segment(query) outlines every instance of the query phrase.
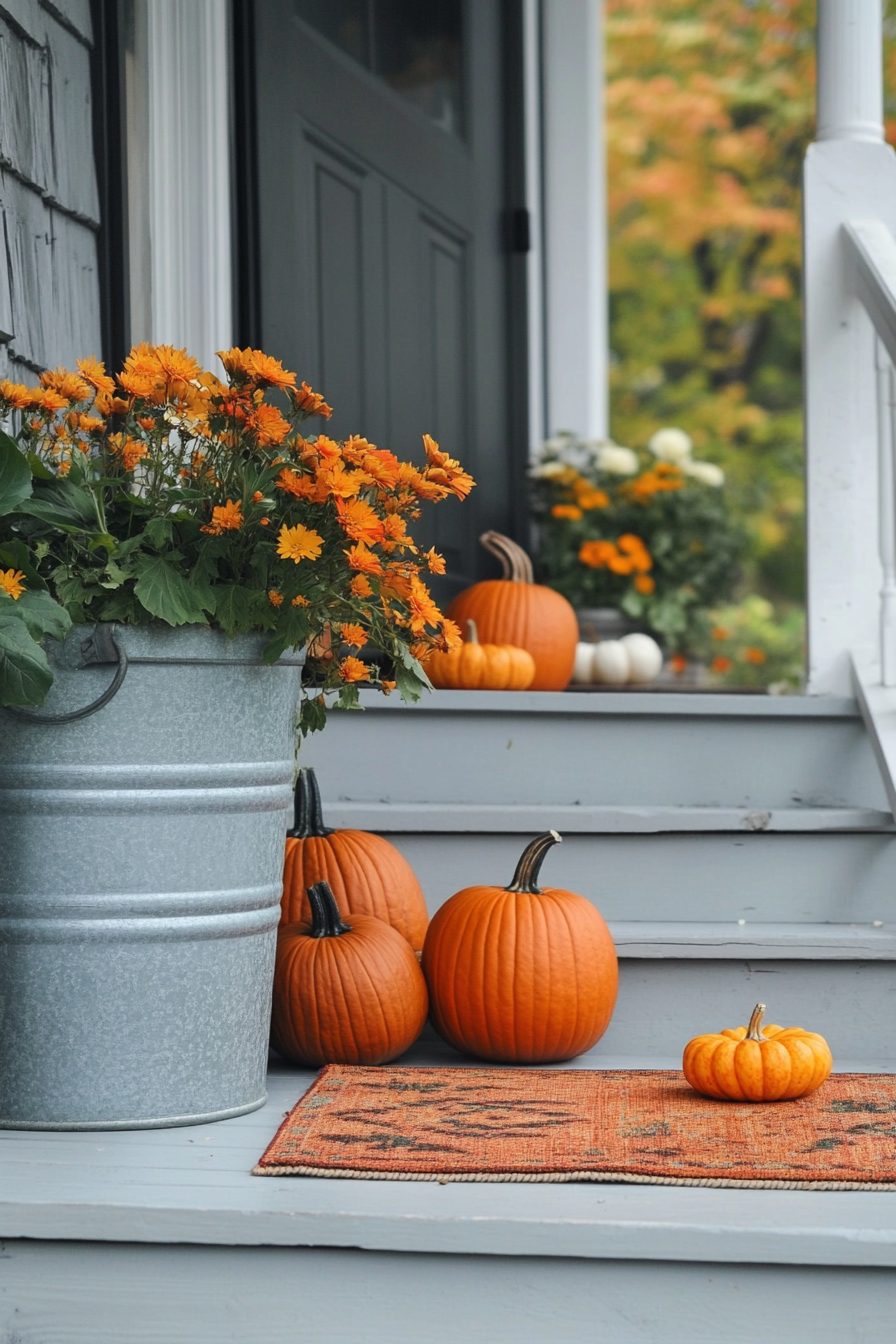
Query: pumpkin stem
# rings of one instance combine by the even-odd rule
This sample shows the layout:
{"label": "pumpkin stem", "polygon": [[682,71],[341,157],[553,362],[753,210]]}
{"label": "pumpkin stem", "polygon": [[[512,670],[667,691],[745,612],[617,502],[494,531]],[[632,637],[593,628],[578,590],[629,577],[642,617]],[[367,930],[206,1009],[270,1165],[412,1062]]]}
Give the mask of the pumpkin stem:
{"label": "pumpkin stem", "polygon": [[468,636],[467,643],[478,644],[478,631],[476,623],[472,618],[468,618],[466,623],[468,631]]}
{"label": "pumpkin stem", "polygon": [[351,927],[342,921],[336,900],[327,881],[321,881],[307,888],[307,893],[311,907],[312,916],[310,936],[315,938],[332,937],[351,931]]}
{"label": "pumpkin stem", "polygon": [[305,839],[311,837],[323,837],[334,833],[332,828],[326,827],[323,822],[320,792],[313,767],[299,770],[295,788],[294,825],[293,829],[287,831],[288,838]]}
{"label": "pumpkin stem", "polygon": [[531,841],[519,859],[512,882],[504,889],[511,892],[525,892],[531,894],[540,894],[541,889],[536,884],[542,864],[547,853],[554,844],[561,842],[561,837],[556,831],[550,830]]}
{"label": "pumpkin stem", "polygon": [[526,584],[534,584],[534,575],[532,561],[524,549],[507,536],[494,531],[487,531],[480,536],[480,544],[501,562],[504,580]]}
{"label": "pumpkin stem", "polygon": [[758,1003],[754,1009],[749,1022],[746,1039],[760,1041],[767,1039],[762,1034],[761,1028],[762,1018],[767,1006],[763,1003]]}

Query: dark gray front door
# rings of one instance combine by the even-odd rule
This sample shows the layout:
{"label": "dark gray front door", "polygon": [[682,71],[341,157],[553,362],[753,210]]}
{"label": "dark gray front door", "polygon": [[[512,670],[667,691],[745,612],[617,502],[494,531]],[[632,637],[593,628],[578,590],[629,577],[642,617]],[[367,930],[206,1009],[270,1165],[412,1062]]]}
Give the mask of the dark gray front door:
{"label": "dark gray front door", "polygon": [[507,9],[499,0],[260,0],[255,6],[258,137],[261,333],[264,346],[321,391],[336,410],[328,431],[340,437],[358,432],[403,456],[421,460],[421,434],[429,432],[473,474],[479,485],[465,504],[451,500],[431,510],[422,528],[447,557],[451,592],[476,578],[480,568],[476,539],[485,526],[511,532],[519,512],[520,468],[525,459],[525,431],[516,414],[524,389],[511,376],[511,330],[518,336],[520,318],[510,310],[512,262],[504,247],[507,194]]}

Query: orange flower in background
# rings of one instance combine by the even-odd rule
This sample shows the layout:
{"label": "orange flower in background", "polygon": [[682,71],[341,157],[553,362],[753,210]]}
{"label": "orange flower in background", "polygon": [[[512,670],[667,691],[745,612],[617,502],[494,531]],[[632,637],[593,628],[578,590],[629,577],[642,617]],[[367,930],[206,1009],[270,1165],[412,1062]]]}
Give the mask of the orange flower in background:
{"label": "orange flower in background", "polygon": [[625,482],[620,488],[620,492],[629,495],[638,503],[648,504],[655,494],[681,489],[685,483],[685,477],[681,470],[673,464],[661,462],[644,472],[633,481]]}
{"label": "orange flower in background", "polygon": [[213,535],[220,535],[226,531],[239,530],[244,522],[241,505],[229,499],[224,506],[215,506],[212,511],[212,518],[211,523],[201,527],[200,531]]}
{"label": "orange flower in background", "polygon": [[44,371],[40,376],[41,386],[46,389],[52,389],[69,402],[81,402],[90,399],[93,394],[93,388],[84,378],[63,368]]}
{"label": "orange flower in background", "polygon": [[616,548],[613,542],[602,540],[592,540],[582,543],[578,556],[581,563],[593,568],[599,568],[607,566],[609,562],[616,554]]}
{"label": "orange flower in background", "polygon": [[410,628],[414,634],[423,635],[426,625],[438,626],[442,620],[442,614],[425,585],[415,573],[411,573],[409,580],[409,592],[406,600],[410,617]]}
{"label": "orange flower in background", "polygon": [[14,383],[8,380],[0,380],[0,400],[14,409],[23,409],[29,406],[31,394],[28,388],[21,384]]}
{"label": "orange flower in background", "polygon": [[309,599],[300,594],[293,597],[291,604],[294,607],[306,607],[310,605]]}
{"label": "orange flower in background", "polygon": [[350,683],[361,681],[369,678],[369,666],[354,656],[348,656],[339,663],[339,674],[343,682]]}
{"label": "orange flower in background", "polygon": [[101,361],[90,357],[76,360],[77,367],[81,376],[95,391],[94,405],[97,410],[104,414],[108,413],[112,408],[115,386],[115,380],[107,374],[104,365]]}
{"label": "orange flower in background", "polygon": [[259,350],[253,350],[246,352],[249,356],[249,366],[252,374],[261,383],[282,389],[295,388],[296,374],[284,369],[281,362]]}
{"label": "orange flower in background", "polygon": [[677,676],[682,674],[687,669],[687,659],[679,654],[675,654],[669,660],[669,667],[673,674]]}
{"label": "orange flower in background", "polygon": [[425,470],[426,480],[440,486],[460,499],[464,499],[469,494],[475,483],[472,477],[462,469],[459,462],[440,450],[439,445],[427,434],[423,434],[423,441],[428,464]]}
{"label": "orange flower in background", "polygon": [[70,404],[69,399],[59,394],[52,388],[44,389],[38,388],[31,391],[29,397],[29,404],[36,409],[41,409],[51,413],[68,408]]}
{"label": "orange flower in background", "polygon": [[586,488],[575,491],[577,503],[580,509],[588,511],[609,506],[610,500],[608,495],[603,490]]}
{"label": "orange flower in background", "polygon": [[444,652],[452,652],[459,648],[464,642],[459,628],[453,621],[446,617],[442,621],[440,646]]}
{"label": "orange flower in background", "polygon": [[423,558],[427,565],[429,572],[438,575],[444,575],[446,571],[446,563],[443,556],[435,551],[434,547],[424,553]]}
{"label": "orange flower in background", "polygon": [[384,694],[389,695],[392,691],[396,689],[396,682],[393,680],[382,679],[380,683],[381,688]]}
{"label": "orange flower in background", "polygon": [[332,409],[326,402],[322,396],[314,391],[307,382],[303,381],[299,390],[292,393],[294,403],[298,409],[303,411],[308,415],[320,415],[324,418],[330,418],[332,414]]}
{"label": "orange flower in background", "polygon": [[367,642],[367,632],[360,625],[352,623],[343,623],[341,627],[341,638],[343,643],[360,648]]}
{"label": "orange flower in background", "polygon": [[254,433],[259,445],[263,446],[280,445],[290,432],[290,425],[275,407],[264,403],[258,406],[254,414],[247,423],[247,428]]}
{"label": "orange flower in background", "polygon": [[364,575],[359,573],[353,576],[349,584],[350,590],[354,596],[362,598],[371,597],[373,590],[368,580]]}
{"label": "orange flower in background", "polygon": [[643,595],[648,595],[654,592],[655,588],[655,582],[653,578],[646,574],[640,573],[634,578],[634,586],[636,590]]}
{"label": "orange flower in background", "polygon": [[121,449],[121,460],[125,471],[132,472],[140,461],[146,456],[148,450],[146,444],[141,441],[128,437],[124,442]]}
{"label": "orange flower in background", "polygon": [[291,494],[297,498],[312,499],[316,492],[316,486],[312,477],[300,474],[285,466],[281,471],[275,483],[275,487]]}
{"label": "orange flower in background", "polygon": [[729,638],[729,633],[727,629],[720,627],[715,627],[712,631],[712,638],[717,641],[723,641]]}
{"label": "orange flower in background", "polygon": [[359,542],[353,546],[346,552],[349,565],[352,569],[366,573],[377,575],[382,575],[383,571],[382,564],[378,557],[366,547],[363,543]]}
{"label": "orange flower in background", "polygon": [[0,570],[0,591],[17,601],[26,588],[24,572],[13,569],[8,569],[4,571]]}
{"label": "orange flower in background", "polygon": [[282,593],[273,589],[268,591],[268,600],[274,607],[278,607],[282,605],[284,599]]}
{"label": "orange flower in background", "polygon": [[323,538],[315,531],[300,524],[290,527],[282,525],[278,538],[277,554],[284,559],[290,559],[297,563],[305,559],[315,560],[319,557],[323,544]]}
{"label": "orange flower in background", "polygon": [[370,545],[382,540],[384,533],[384,524],[371,506],[361,500],[344,500],[337,497],[336,502],[337,515],[344,532],[354,541]]}
{"label": "orange flower in background", "polygon": [[766,655],[764,651],[757,647],[747,647],[743,652],[743,658],[748,662],[755,665],[760,665],[766,663]]}
{"label": "orange flower in background", "polygon": [[731,659],[722,655],[718,655],[712,659],[711,666],[712,671],[722,674],[726,673],[731,669],[732,665]]}
{"label": "orange flower in background", "polygon": [[557,504],[551,507],[551,515],[556,518],[577,521],[583,517],[582,509],[575,505],[569,504]]}
{"label": "orange flower in background", "polygon": [[247,378],[251,376],[253,351],[249,349],[244,350],[236,347],[229,350],[216,352],[229,376],[234,379]]}

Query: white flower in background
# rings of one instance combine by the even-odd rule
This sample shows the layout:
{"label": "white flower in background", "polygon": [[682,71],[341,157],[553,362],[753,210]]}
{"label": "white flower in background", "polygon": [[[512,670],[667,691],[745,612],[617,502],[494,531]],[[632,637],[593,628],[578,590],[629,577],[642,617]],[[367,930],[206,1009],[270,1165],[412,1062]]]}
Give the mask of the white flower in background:
{"label": "white flower in background", "polygon": [[540,453],[541,457],[561,456],[564,451],[578,442],[577,436],[570,430],[561,431],[544,441]]}
{"label": "white flower in background", "polygon": [[565,476],[569,469],[567,464],[561,461],[555,460],[549,460],[542,462],[537,462],[530,469],[530,475],[535,478],[541,478],[548,479]]}
{"label": "white flower in background", "polygon": [[634,475],[639,469],[639,465],[637,455],[632,449],[617,445],[608,440],[597,447],[594,458],[598,469],[613,475]]}
{"label": "white flower in background", "polygon": [[666,427],[654,433],[648,444],[649,450],[659,459],[682,465],[690,458],[693,445],[690,436],[680,428]]}
{"label": "white flower in background", "polygon": [[680,463],[682,470],[688,475],[706,485],[718,488],[724,484],[725,474],[721,467],[713,463],[688,459]]}

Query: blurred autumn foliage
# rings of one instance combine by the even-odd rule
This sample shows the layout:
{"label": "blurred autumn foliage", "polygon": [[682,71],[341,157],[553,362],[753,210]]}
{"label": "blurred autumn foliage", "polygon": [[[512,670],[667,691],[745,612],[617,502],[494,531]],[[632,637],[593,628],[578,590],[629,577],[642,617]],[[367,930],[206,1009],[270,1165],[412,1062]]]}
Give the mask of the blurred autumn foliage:
{"label": "blurred autumn foliage", "polygon": [[801,396],[800,187],[802,156],[814,130],[814,2],[805,0],[606,0],[607,82],[613,437],[622,444],[643,445],[659,425],[679,425],[691,435],[699,455],[723,465],[732,502],[747,528],[751,543],[744,588],[785,604],[803,601],[804,529]]}

